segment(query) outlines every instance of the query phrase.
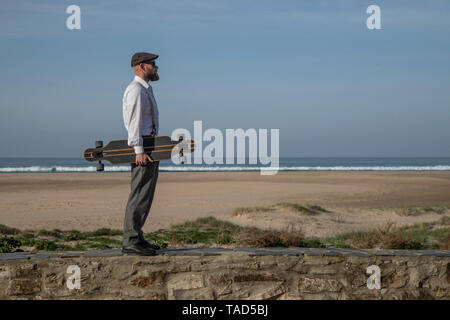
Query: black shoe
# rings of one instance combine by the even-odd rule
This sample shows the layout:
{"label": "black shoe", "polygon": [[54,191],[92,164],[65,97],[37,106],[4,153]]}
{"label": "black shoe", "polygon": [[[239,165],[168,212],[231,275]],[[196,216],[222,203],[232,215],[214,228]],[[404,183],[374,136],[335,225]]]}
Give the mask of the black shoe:
{"label": "black shoe", "polygon": [[125,254],[130,254],[146,256],[151,256],[156,255],[156,251],[149,248],[139,243],[140,244],[136,244],[122,247],[122,252]]}
{"label": "black shoe", "polygon": [[158,245],[149,243],[148,241],[144,240],[139,243],[139,244],[145,247],[146,248],[148,248],[154,250],[159,250],[162,248]]}

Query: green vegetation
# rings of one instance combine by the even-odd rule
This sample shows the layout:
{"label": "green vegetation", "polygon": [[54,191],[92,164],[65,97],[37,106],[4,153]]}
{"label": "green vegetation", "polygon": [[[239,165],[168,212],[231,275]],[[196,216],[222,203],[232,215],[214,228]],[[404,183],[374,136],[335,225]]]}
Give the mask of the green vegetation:
{"label": "green vegetation", "polygon": [[328,211],[322,207],[317,205],[312,205],[308,204],[302,205],[294,203],[279,203],[275,205],[289,210],[294,212],[298,212],[304,214],[317,214],[323,212],[325,213],[330,211]]}
{"label": "green vegetation", "polygon": [[[145,238],[149,241],[157,244],[164,248],[168,247],[200,244],[204,246],[213,246],[220,245],[262,247],[289,247],[287,246],[318,248],[371,248],[394,249],[450,249],[450,216],[443,216],[439,221],[402,227],[398,227],[388,224],[375,230],[364,232],[352,232],[326,238],[306,238],[300,230],[291,229],[282,231],[264,230],[253,227],[242,227],[232,223],[209,217],[174,225],[167,229],[162,229],[146,234]],[[28,231],[21,232],[17,229],[1,226],[1,230],[6,230],[4,235],[0,238],[0,253],[11,252],[23,250],[46,250],[81,251],[95,249],[120,248],[122,244],[122,232],[118,230],[102,229],[91,232],[82,232],[75,230],[64,231],[58,230],[47,231],[41,230],[36,232]],[[312,211],[312,206],[303,206]],[[293,206],[293,210],[303,210]],[[316,211],[326,209],[320,208],[315,208]]]}
{"label": "green vegetation", "polygon": [[1,238],[0,239],[0,253],[6,253],[13,252],[14,249],[18,247],[20,247],[21,243],[15,239],[11,237],[3,237]]}
{"label": "green vegetation", "polygon": [[398,215],[407,216],[415,216],[428,213],[436,213],[441,214],[446,213],[449,209],[450,211],[450,206],[425,207],[415,206],[407,206],[409,207],[397,208],[396,207],[395,211]]}
{"label": "green vegetation", "polygon": [[40,239],[35,242],[34,246],[36,250],[53,251],[55,251],[57,248],[56,242],[44,239]]}
{"label": "green vegetation", "polygon": [[40,230],[37,235],[40,236],[50,236],[56,238],[61,238],[62,236],[62,231],[57,229],[55,229],[51,231],[44,230]]}
{"label": "green vegetation", "polygon": [[322,212],[331,212],[318,205],[314,205],[306,204],[307,207],[312,210]]}
{"label": "green vegetation", "polygon": [[107,228],[102,228],[92,232],[87,232],[85,233],[86,237],[109,236],[120,236],[123,234],[122,231],[119,230],[115,230]]}
{"label": "green vegetation", "polygon": [[16,249],[24,247],[28,250],[38,250],[53,251],[57,250],[66,251],[83,251],[89,249],[98,249],[117,248],[121,246],[121,240],[115,238],[119,237],[121,239],[122,235],[122,231],[103,228],[92,232],[81,232],[77,230],[62,231],[57,229],[51,230],[41,230],[34,232],[29,230],[22,232],[20,230],[0,225],[0,233],[6,235],[1,239],[0,246],[0,253],[18,251],[23,249]]}
{"label": "green vegetation", "polygon": [[[424,247],[436,249],[449,249],[450,239],[450,227],[440,227],[436,228],[436,224],[430,223],[423,223],[423,224],[410,227],[403,230],[403,236],[408,237],[419,243],[423,244]],[[443,217],[440,221],[440,226],[450,226],[450,217]]]}
{"label": "green vegetation", "polygon": [[91,237],[93,238],[89,238],[87,242],[84,243],[90,248],[95,249],[106,249],[110,248],[119,247],[121,246],[122,241],[117,240],[106,237]]}
{"label": "green vegetation", "polygon": [[244,215],[249,213],[258,212],[262,212],[273,211],[275,210],[274,206],[255,206],[253,207],[242,207],[236,208],[233,212],[232,216],[237,216]]}
{"label": "green vegetation", "polygon": [[19,232],[21,231],[15,228],[8,227],[4,225],[0,224],[0,234],[3,235],[13,235],[21,233]]}
{"label": "green vegetation", "polygon": [[439,221],[419,224],[402,227],[396,227],[392,224],[388,224],[376,230],[367,232],[356,232],[341,234],[335,237],[326,238],[322,240],[326,247],[347,248],[372,248],[395,249],[437,249],[448,250],[450,246],[450,217],[444,216]]}
{"label": "green vegetation", "polygon": [[34,246],[36,242],[35,239],[35,235],[32,233],[27,232],[22,234],[21,234],[16,237],[17,241],[21,242],[21,246],[25,246],[30,247]]}
{"label": "green vegetation", "polygon": [[286,210],[297,213],[304,214],[314,215],[316,214],[330,212],[320,206],[307,204],[302,205],[295,203],[284,202],[271,205],[264,206],[244,207],[240,207],[234,210],[232,216],[238,216],[247,214],[252,213],[265,212],[277,210]]}
{"label": "green vegetation", "polygon": [[163,248],[167,247],[170,244],[195,244],[199,243],[210,244],[233,244],[233,236],[240,228],[240,227],[229,222],[218,220],[212,217],[206,217],[172,226],[170,229],[161,229],[145,235],[146,240],[157,243],[159,245]]}
{"label": "green vegetation", "polygon": [[72,241],[83,240],[87,238],[87,236],[83,233],[79,231],[75,230],[70,230],[64,237],[64,241]]}

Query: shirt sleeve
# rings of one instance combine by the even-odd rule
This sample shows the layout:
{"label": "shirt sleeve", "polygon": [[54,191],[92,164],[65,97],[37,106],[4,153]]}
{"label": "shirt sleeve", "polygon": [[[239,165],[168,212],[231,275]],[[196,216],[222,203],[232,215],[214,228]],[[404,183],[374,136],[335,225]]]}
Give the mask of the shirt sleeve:
{"label": "shirt sleeve", "polygon": [[136,154],[144,152],[142,135],[143,131],[142,103],[145,99],[144,94],[138,86],[133,86],[126,95],[125,99],[126,107],[126,111],[124,114],[124,121],[126,122],[128,130],[128,145],[133,147]]}

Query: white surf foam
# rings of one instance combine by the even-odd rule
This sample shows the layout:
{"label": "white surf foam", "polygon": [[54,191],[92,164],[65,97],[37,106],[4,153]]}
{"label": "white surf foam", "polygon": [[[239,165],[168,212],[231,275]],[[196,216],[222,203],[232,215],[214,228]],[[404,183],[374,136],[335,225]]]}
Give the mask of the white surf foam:
{"label": "white surf foam", "polygon": [[[277,171],[450,171],[450,165],[434,165],[432,166],[287,166],[279,167]],[[96,172],[96,166],[85,166],[81,167],[71,166],[29,166],[27,167],[4,167],[0,168],[0,173],[44,173],[59,172],[63,173],[74,172]],[[202,167],[196,166],[185,166],[160,166],[160,171],[167,172],[216,172],[223,171],[227,172],[232,171],[259,171],[263,168],[268,169],[269,167],[232,166],[206,166]],[[130,166],[109,166],[105,165],[105,172],[130,172]]]}

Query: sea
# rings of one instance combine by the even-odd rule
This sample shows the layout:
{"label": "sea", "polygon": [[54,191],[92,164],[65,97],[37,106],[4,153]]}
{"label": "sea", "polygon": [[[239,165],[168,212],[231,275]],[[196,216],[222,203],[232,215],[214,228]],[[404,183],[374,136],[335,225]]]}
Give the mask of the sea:
{"label": "sea", "polygon": [[[372,157],[368,158],[358,157],[285,157],[279,159],[278,172],[289,171],[450,171],[450,157],[434,158],[406,158]],[[96,172],[96,163],[87,162],[82,158],[0,158],[0,173],[83,173]],[[165,172],[223,172],[232,171],[236,172],[245,171],[259,171],[263,168],[268,168],[270,165],[253,164],[249,164],[248,159],[241,159],[242,164],[237,164],[237,159],[233,159],[233,164],[187,164],[181,165],[175,164],[170,160],[160,162],[160,171]],[[104,161],[104,172],[130,172],[130,165],[111,165]]]}

